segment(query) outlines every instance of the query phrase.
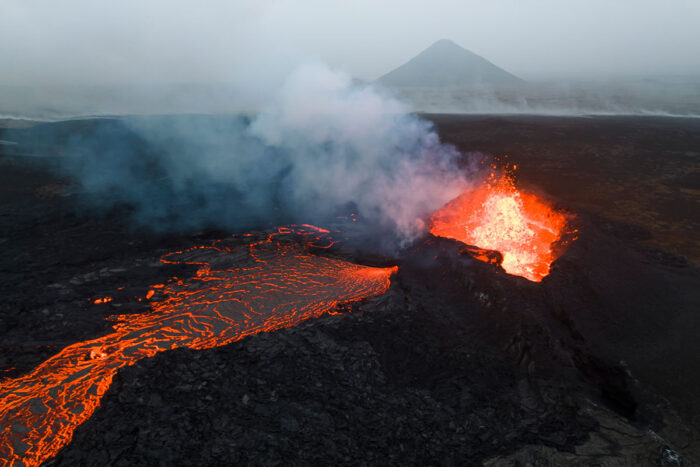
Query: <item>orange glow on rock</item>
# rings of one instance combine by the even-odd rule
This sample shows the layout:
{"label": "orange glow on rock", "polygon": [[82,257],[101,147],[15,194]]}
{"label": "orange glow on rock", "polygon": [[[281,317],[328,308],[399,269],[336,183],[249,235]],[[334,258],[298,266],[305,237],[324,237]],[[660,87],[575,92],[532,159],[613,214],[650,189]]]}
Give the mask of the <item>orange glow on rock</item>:
{"label": "orange glow on rock", "polygon": [[[384,293],[390,285],[390,277],[398,268],[378,268],[358,265],[341,260],[311,254],[308,249],[323,238],[324,230],[309,227],[303,228],[280,228],[277,233],[263,236],[248,234],[164,256],[162,262],[200,265],[195,277],[185,280],[175,278],[167,283],[150,286],[161,291],[148,314],[114,316],[113,332],[103,337],[70,345],[26,375],[0,381],[0,464],[35,466],[51,458],[71,440],[75,428],[90,417],[110,385],[117,370],[163,351],[177,348],[206,349],[224,345],[260,332],[271,332],[334,311],[337,305],[360,300]],[[300,244],[299,235],[306,241]]]}
{"label": "orange glow on rock", "polygon": [[[567,224],[565,216],[554,210],[536,195],[520,192],[515,186],[511,177],[493,172],[485,183],[476,188],[466,191],[432,215],[430,232],[434,235],[454,239],[481,249],[495,250],[501,253],[503,258],[501,265],[507,273],[524,277],[537,283],[549,274],[551,264],[557,257],[553,250],[553,244],[560,240]],[[477,254],[477,259],[488,262],[493,262],[492,258]]]}
{"label": "orange glow on rock", "polygon": [[114,299],[111,297],[101,297],[103,298],[98,298],[93,301],[94,304],[102,304],[107,303],[112,301]]}

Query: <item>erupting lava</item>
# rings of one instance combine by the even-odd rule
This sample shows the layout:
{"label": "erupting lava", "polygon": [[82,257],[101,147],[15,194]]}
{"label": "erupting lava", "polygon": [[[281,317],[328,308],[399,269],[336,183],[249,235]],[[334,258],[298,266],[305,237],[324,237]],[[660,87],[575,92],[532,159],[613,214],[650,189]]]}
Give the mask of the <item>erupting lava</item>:
{"label": "erupting lava", "polygon": [[[26,375],[0,381],[0,464],[38,465],[52,457],[71,440],[75,428],[91,416],[118,369],[163,351],[181,347],[204,349],[224,345],[256,333],[277,330],[332,311],[337,305],[381,294],[388,289],[390,275],[397,269],[361,266],[337,259],[313,255],[308,250],[328,232],[308,225],[294,230],[283,228],[268,236],[249,234],[206,246],[169,254],[162,258],[162,262],[194,264],[200,266],[195,277],[187,280],[174,279],[167,283],[153,286],[148,297],[153,299],[153,311],[147,314],[114,316],[114,332],[96,339],[70,345]],[[299,234],[306,238],[304,245],[299,243]]]}
{"label": "erupting lava", "polygon": [[519,192],[509,175],[492,172],[486,183],[474,189],[467,191],[445,205],[432,216],[430,232],[434,235],[454,239],[480,248],[499,251],[503,255],[502,267],[508,273],[521,276],[538,283],[549,273],[551,263],[556,259],[552,244],[560,240],[566,226],[566,220],[563,215],[555,211],[535,195]]}

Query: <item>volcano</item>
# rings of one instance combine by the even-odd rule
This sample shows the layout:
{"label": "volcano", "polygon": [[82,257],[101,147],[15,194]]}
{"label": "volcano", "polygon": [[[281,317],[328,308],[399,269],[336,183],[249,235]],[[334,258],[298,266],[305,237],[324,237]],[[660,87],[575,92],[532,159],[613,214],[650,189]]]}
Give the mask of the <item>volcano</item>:
{"label": "volcano", "polygon": [[[127,205],[96,213],[85,207],[86,193],[55,171],[57,152],[29,128],[3,131],[0,139],[18,144],[0,146],[0,296],[0,465],[118,465],[375,464],[592,465],[691,465],[699,457],[698,340],[697,191],[691,176],[700,124],[694,119],[482,117],[430,116],[444,138],[464,151],[509,155],[518,168],[517,181],[494,172],[431,214],[430,230],[397,253],[376,252],[375,241],[349,242],[350,233],[368,227],[360,211],[351,210],[325,225],[266,226],[237,233],[212,229],[165,233],[134,229]],[[108,125],[99,120],[48,124],[83,142],[89,127]],[[115,142],[129,137],[127,129],[110,126]],[[575,212],[576,240],[567,242],[568,224]],[[161,175],[145,165],[140,174],[149,181]]]}
{"label": "volcano", "polygon": [[399,87],[437,87],[482,85],[505,86],[517,85],[523,82],[521,79],[495,65],[484,58],[479,56],[449,40],[444,39],[436,42],[413,58],[404,64],[382,76],[377,81],[383,85]]}

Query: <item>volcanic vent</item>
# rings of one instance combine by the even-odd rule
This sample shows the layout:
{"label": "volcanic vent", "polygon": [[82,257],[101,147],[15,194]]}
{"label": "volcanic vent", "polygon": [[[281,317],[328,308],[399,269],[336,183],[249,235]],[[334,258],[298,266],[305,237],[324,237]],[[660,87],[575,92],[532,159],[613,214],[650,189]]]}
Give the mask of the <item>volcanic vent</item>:
{"label": "volcanic vent", "polygon": [[[484,183],[464,192],[437,211],[431,218],[430,232],[434,235],[454,239],[481,249],[495,250],[501,253],[502,257],[500,264],[506,272],[524,277],[536,283],[549,274],[551,264],[561,253],[562,248],[557,248],[567,242],[567,220],[564,214],[556,211],[541,198],[534,194],[522,192],[516,188],[513,177],[513,172],[500,171],[493,169]],[[480,259],[489,262],[494,257],[487,255],[476,255]]]}

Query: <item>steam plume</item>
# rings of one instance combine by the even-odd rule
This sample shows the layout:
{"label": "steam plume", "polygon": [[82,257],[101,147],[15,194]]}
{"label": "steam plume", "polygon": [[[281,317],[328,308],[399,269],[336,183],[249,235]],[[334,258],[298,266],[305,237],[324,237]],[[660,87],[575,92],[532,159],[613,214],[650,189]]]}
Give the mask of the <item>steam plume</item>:
{"label": "steam plume", "polygon": [[206,225],[238,230],[276,222],[319,222],[353,210],[372,226],[392,231],[400,242],[409,240],[424,230],[422,219],[463,190],[467,181],[456,165],[458,153],[453,146],[442,144],[431,124],[410,113],[405,105],[370,86],[355,86],[350,78],[320,65],[306,65],[291,74],[270,104],[252,119],[197,116],[129,117],[121,121],[135,136],[119,139],[119,132],[108,126],[67,145],[72,157],[66,157],[66,167],[96,199],[125,201],[134,206],[135,218],[141,223],[160,229],[180,229]]}

